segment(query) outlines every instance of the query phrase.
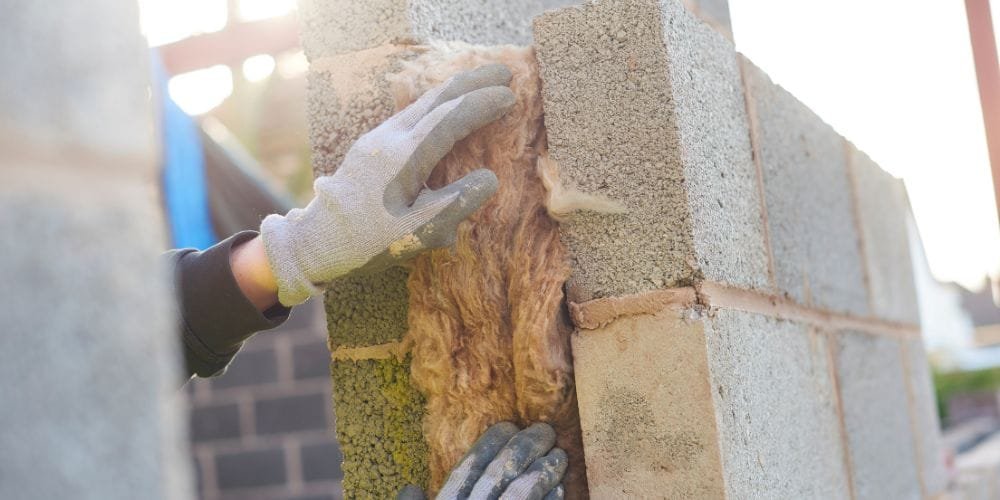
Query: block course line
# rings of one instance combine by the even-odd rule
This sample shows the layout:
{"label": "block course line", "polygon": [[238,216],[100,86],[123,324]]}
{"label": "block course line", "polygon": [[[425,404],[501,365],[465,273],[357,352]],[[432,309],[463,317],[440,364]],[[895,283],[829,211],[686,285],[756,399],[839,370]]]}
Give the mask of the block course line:
{"label": "block course line", "polygon": [[919,339],[921,334],[919,326],[883,320],[871,317],[862,317],[799,305],[788,298],[739,289],[723,284],[705,281],[696,286],[700,304],[712,308],[737,310],[803,322],[836,332],[849,330],[876,335],[882,335],[905,339]]}
{"label": "block course line", "polygon": [[620,317],[648,314],[653,314],[665,309],[688,309],[697,305],[697,294],[693,287],[659,290],[617,297],[595,299],[582,303],[567,302],[572,320],[577,327],[583,329],[595,329],[605,326]]}
{"label": "block course line", "polygon": [[[651,315],[666,310],[707,310],[710,317],[712,309],[736,310],[805,323],[833,333],[844,331],[853,331],[902,339],[919,339],[921,334],[919,326],[887,321],[874,318],[865,318],[803,306],[783,297],[735,288],[722,284],[704,281],[694,286],[656,290],[623,296],[596,299],[580,303],[568,302],[568,307],[573,324],[580,330],[593,330],[601,328],[620,318],[641,315]],[[412,348],[412,343],[406,340],[369,346],[357,347],[340,346],[331,351],[331,360],[336,361],[382,360],[389,359],[403,360]]]}
{"label": "block course line", "polygon": [[619,297],[597,299],[581,303],[569,303],[570,314],[575,325],[582,330],[591,330],[601,328],[621,317],[655,313],[663,310],[676,309],[703,309],[710,317],[712,309],[727,309],[759,314],[777,318],[797,321],[833,332],[852,331],[903,339],[920,339],[919,326],[866,317],[860,317],[803,306],[783,297],[741,289],[718,283],[704,281],[693,286],[653,291]]}
{"label": "block course line", "polygon": [[391,359],[402,360],[410,351],[412,347],[412,343],[408,341],[404,340],[402,341],[385,343],[371,346],[357,347],[351,347],[341,346],[331,351],[331,360],[336,361],[384,360]]}
{"label": "block course line", "polygon": [[[6,164],[15,165],[52,168],[56,172],[67,175],[104,175],[103,182],[120,178],[132,181],[136,179],[152,181],[155,175],[152,166],[158,159],[154,153],[124,153],[110,146],[106,151],[68,140],[55,139],[56,146],[33,134],[27,133],[6,124],[0,123],[0,161]],[[31,174],[37,174],[37,170],[31,169],[16,168],[2,170],[0,177],[6,182],[20,179],[24,181],[35,181]],[[57,180],[55,175],[45,177],[46,182]],[[148,171],[137,170],[137,166],[149,166]]]}

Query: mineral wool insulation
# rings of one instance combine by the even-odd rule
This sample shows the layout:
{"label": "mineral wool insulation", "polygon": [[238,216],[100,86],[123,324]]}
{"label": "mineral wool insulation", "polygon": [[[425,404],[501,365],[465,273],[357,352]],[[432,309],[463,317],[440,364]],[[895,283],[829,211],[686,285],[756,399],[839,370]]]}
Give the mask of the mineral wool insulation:
{"label": "mineral wool insulation", "polygon": [[568,498],[586,497],[586,479],[569,341],[571,330],[564,303],[563,286],[570,273],[568,251],[560,240],[557,218],[565,211],[580,209],[618,210],[616,203],[561,189],[555,163],[547,159],[539,74],[531,48],[507,47],[482,48],[455,44],[432,47],[390,77],[398,111],[457,72],[492,63],[506,64],[514,75],[510,85],[517,102],[507,115],[461,141],[437,167],[427,183],[431,189],[440,188],[483,166],[495,172],[501,184],[497,194],[460,226],[454,247],[432,251],[415,259],[408,280],[409,303],[407,343],[412,347],[411,381],[428,399],[422,428],[430,450],[430,491],[438,491],[450,470],[489,425],[506,420],[525,425],[539,421],[550,422],[558,432],[557,445],[569,453],[570,465],[564,482]]}

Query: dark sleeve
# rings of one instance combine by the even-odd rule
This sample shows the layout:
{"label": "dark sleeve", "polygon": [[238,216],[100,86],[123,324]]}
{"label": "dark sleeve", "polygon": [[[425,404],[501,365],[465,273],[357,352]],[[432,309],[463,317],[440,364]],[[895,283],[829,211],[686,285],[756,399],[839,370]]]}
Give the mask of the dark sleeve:
{"label": "dark sleeve", "polygon": [[259,312],[240,290],[231,269],[230,256],[233,247],[256,236],[255,231],[243,231],[203,251],[191,249],[171,250],[163,256],[170,261],[177,300],[179,321],[178,330],[182,342],[187,378],[193,375],[209,377],[223,373],[246,339],[257,332],[277,327],[287,319],[291,309],[278,305],[263,313]]}

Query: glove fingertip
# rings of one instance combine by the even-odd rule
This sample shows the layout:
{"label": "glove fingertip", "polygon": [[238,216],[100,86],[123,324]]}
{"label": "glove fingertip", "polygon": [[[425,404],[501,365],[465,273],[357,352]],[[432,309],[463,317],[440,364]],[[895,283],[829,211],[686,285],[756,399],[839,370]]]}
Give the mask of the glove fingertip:
{"label": "glove fingertip", "polygon": [[565,487],[561,484],[559,484],[551,490],[546,495],[543,500],[563,500],[565,497]]}

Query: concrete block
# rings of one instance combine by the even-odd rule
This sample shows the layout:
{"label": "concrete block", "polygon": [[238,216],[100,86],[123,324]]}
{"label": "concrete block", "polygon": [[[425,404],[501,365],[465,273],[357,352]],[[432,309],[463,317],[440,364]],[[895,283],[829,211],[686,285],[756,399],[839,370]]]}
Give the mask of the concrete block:
{"label": "concrete block", "polygon": [[51,153],[60,151],[82,160],[88,153],[119,157],[125,161],[105,161],[104,170],[114,170],[116,175],[152,178],[159,165],[153,161],[157,150],[149,95],[150,71],[147,45],[138,30],[138,5],[135,1],[98,0],[93,2],[59,2],[57,7],[52,3],[28,2],[7,2],[0,23],[0,63],[5,75],[0,84],[0,149],[9,154],[18,151],[27,142],[35,142]]}
{"label": "concrete block", "polygon": [[857,230],[854,219],[852,193],[848,178],[845,140],[787,91],[772,83],[767,75],[745,58],[741,58],[747,90],[756,124],[774,272],[778,290],[801,303],[841,312],[866,315],[869,311]]}
{"label": "concrete block", "polygon": [[468,2],[460,0],[375,0],[363,2],[352,0],[302,0],[300,9],[303,28],[303,45],[309,59],[372,48],[384,44],[419,44],[437,41],[459,41],[487,45],[512,44],[525,45],[531,42],[530,22],[533,18],[545,10],[571,4],[576,0],[521,0]]}
{"label": "concrete block", "polygon": [[719,438],[727,494],[727,498],[850,498],[850,491],[837,408],[837,397],[831,369],[831,358],[825,337],[805,325],[745,312],[720,310],[708,321],[709,329],[706,335],[716,417],[720,431]]}
{"label": "concrete block", "polygon": [[181,365],[166,271],[159,258],[166,242],[154,188],[114,177],[103,177],[70,157],[64,164],[30,163],[11,164],[0,152],[0,229],[6,237],[0,239],[0,272],[4,285],[0,292],[4,315],[4,334],[0,336],[0,377],[9,382],[0,386],[0,398],[8,403],[0,414],[0,449],[5,450],[0,459],[0,498],[79,498],[132,499],[139,492],[151,499],[192,498],[184,393],[179,391]]}
{"label": "concrete block", "polygon": [[402,46],[384,45],[372,49],[311,60],[308,77],[307,112],[313,156],[312,160],[315,176],[332,174],[341,163],[347,151],[360,136],[379,125],[393,114],[395,105],[385,76],[398,70],[398,63],[415,55],[414,51]]}
{"label": "concrete block", "polygon": [[405,485],[413,483],[426,488],[429,474],[427,464],[428,450],[421,431],[421,422],[425,404],[424,398],[409,383],[409,361],[388,360],[337,361],[331,365],[337,438],[344,456],[342,467],[344,495],[348,498],[394,498]]}
{"label": "concrete block", "polygon": [[920,322],[907,229],[907,220],[909,209],[905,188],[902,182],[884,171],[865,154],[849,145],[851,172],[856,200],[858,217],[874,315],[887,320],[916,324]]}
{"label": "concrete block", "polygon": [[580,331],[572,340],[576,385],[591,498],[722,498],[724,493],[705,343],[703,322],[683,319],[677,311],[665,311],[657,314],[621,318],[599,329]]}
{"label": "concrete block", "polygon": [[616,2],[600,2],[549,12],[535,20],[535,37],[542,78],[550,154],[559,164],[565,185],[622,201],[630,210],[625,216],[577,215],[562,225],[564,239],[573,253],[575,271],[570,283],[570,300],[579,301],[688,284],[701,277],[746,288],[759,288],[767,283],[767,263],[747,121],[737,62],[730,42],[688,12],[677,1],[631,0]]}
{"label": "concrete block", "polygon": [[0,338],[0,399],[6,403],[0,414],[0,498],[68,498],[133,499],[182,499],[194,497],[187,437],[185,394],[179,390],[181,361],[168,275],[160,255],[167,244],[157,188],[152,182],[159,168],[149,87],[148,50],[138,31],[137,2],[121,0],[58,1],[50,2],[6,2],[0,21],[0,61],[5,73],[0,85],[0,232],[0,274],[4,331]]}
{"label": "concrete block", "polygon": [[327,290],[325,302],[326,306],[330,348],[335,349],[342,346],[355,347],[376,345],[400,340],[407,331],[408,295],[406,284],[408,272],[401,268],[394,268],[378,274],[350,277],[334,282]]}
{"label": "concrete block", "polygon": [[732,39],[732,28],[729,8],[727,0],[684,0],[685,6],[691,11],[715,29],[722,33],[730,39]]}
{"label": "concrete block", "polygon": [[905,374],[908,386],[911,403],[910,408],[916,440],[916,445],[925,495],[936,495],[945,491],[948,481],[944,460],[944,450],[941,439],[941,429],[929,363],[923,343],[920,339],[903,342]]}
{"label": "concrete block", "polygon": [[909,408],[900,342],[892,338],[852,332],[840,332],[837,336],[835,357],[855,492],[858,499],[919,498],[922,495]]}

